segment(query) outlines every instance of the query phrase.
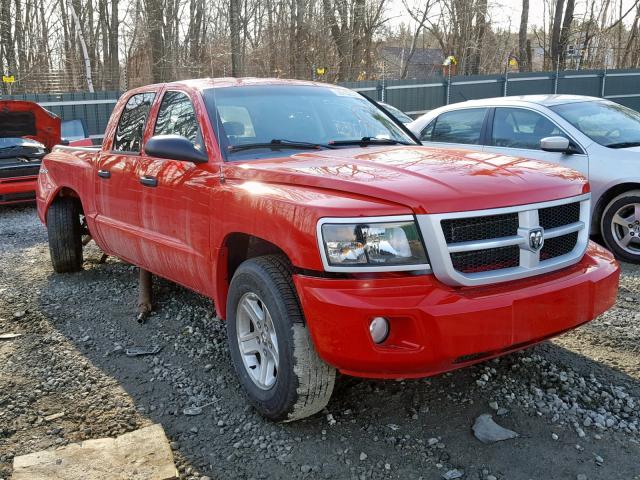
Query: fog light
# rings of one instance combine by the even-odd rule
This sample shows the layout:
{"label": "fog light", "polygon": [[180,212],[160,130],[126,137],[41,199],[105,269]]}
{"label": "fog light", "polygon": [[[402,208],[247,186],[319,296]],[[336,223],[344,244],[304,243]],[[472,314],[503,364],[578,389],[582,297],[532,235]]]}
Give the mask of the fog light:
{"label": "fog light", "polygon": [[379,344],[383,342],[387,339],[389,332],[389,325],[388,320],[383,317],[376,317],[371,321],[369,329],[372,339],[374,343]]}

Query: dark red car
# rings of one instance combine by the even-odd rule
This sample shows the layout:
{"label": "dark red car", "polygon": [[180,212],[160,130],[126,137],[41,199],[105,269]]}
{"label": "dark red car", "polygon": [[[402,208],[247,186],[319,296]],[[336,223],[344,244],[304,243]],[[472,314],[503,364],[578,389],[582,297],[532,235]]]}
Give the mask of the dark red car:
{"label": "dark red car", "polygon": [[0,204],[7,204],[35,200],[36,181],[42,158],[55,145],[60,143],[61,122],[60,118],[33,102],[5,100],[0,102]]}

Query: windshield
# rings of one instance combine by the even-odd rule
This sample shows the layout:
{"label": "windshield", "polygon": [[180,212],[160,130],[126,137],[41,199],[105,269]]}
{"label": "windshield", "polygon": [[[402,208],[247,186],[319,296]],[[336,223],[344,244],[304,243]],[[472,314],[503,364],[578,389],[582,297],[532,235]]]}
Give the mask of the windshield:
{"label": "windshield", "polygon": [[591,101],[589,102],[570,103],[549,107],[554,111],[591,139],[601,145],[612,148],[622,148],[636,146],[640,146],[640,113],[618,104],[606,101]]}
{"label": "windshield", "polygon": [[[204,96],[212,123],[216,129],[220,129],[220,143],[229,160],[243,160],[257,158],[282,157],[284,150],[288,156],[297,148],[341,148],[386,143],[415,144],[413,140],[381,110],[353,91],[341,88],[309,86],[271,85],[267,86],[247,86],[204,90]],[[218,120],[213,106],[217,107]]]}
{"label": "windshield", "polygon": [[0,138],[0,149],[12,148],[17,147],[28,147],[45,148],[43,144],[34,140],[26,138],[14,137],[6,137],[4,138]]}
{"label": "windshield", "polygon": [[61,138],[68,140],[78,140],[87,138],[83,122],[77,118],[73,120],[66,120],[61,123]]}
{"label": "windshield", "polygon": [[382,106],[399,121],[402,123],[410,123],[414,120],[412,118],[397,108],[391,105],[382,103]]}

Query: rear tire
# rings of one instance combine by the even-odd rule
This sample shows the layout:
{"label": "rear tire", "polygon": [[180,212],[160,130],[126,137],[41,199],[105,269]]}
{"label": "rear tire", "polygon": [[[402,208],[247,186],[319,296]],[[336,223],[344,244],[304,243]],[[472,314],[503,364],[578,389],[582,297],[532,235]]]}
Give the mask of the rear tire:
{"label": "rear tire", "polygon": [[83,261],[82,242],[82,231],[80,219],[81,209],[77,199],[69,197],[63,197],[54,201],[47,212],[47,226],[50,255],[54,271],[58,273],[75,272],[81,270]]}
{"label": "rear tire", "polygon": [[[268,255],[247,260],[239,266],[232,279],[227,300],[227,328],[230,353],[239,380],[248,399],[263,416],[276,421],[294,421],[317,413],[327,405],[333,390],[336,370],[322,361],[318,356],[304,322],[304,318],[291,276],[291,267],[287,259],[280,255]],[[263,362],[266,373],[261,375]]]}
{"label": "rear tire", "polygon": [[640,190],[632,190],[616,196],[605,208],[601,220],[601,231],[603,239],[607,246],[614,254],[618,259],[632,263],[640,264]]}

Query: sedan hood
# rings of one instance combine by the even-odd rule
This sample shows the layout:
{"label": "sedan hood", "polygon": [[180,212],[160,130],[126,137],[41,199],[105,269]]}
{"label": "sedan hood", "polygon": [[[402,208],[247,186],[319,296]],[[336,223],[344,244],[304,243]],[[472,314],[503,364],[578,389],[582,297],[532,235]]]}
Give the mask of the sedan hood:
{"label": "sedan hood", "polygon": [[61,120],[55,115],[46,110],[36,103],[32,102],[22,101],[2,100],[0,103],[0,137],[7,138],[23,137],[33,139],[45,145],[48,150],[52,149],[54,145],[59,144],[61,140]]}
{"label": "sedan hood", "polygon": [[406,206],[412,209],[416,214],[474,210],[512,206],[547,201],[579,195],[589,191],[587,180],[577,172],[563,167],[528,159],[473,151],[442,149],[418,146],[395,146],[340,149],[298,154],[283,158],[224,164],[224,175],[228,179],[299,185],[339,191],[368,197]]}

